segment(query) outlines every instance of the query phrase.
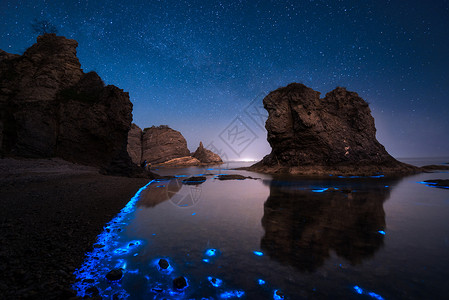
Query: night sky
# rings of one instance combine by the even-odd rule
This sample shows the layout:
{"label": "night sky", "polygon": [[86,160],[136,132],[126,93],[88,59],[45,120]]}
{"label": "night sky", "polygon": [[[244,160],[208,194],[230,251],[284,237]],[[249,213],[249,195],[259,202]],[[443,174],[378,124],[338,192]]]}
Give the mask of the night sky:
{"label": "night sky", "polygon": [[[214,146],[226,159],[259,159],[270,151],[260,117],[256,114],[265,93],[292,82],[301,82],[324,94],[341,85],[356,92],[369,103],[378,129],[377,138],[394,157],[449,156],[449,1],[400,0],[394,1],[312,1],[115,1],[8,1],[0,0],[0,48],[11,53],[22,53],[37,40],[30,25],[34,18],[50,20],[57,28],[59,34],[79,41],[78,56],[85,72],[95,70],[107,84],[113,84],[128,92],[134,105],[134,122],[142,128],[163,123],[182,132],[191,151],[195,150],[200,140],[210,148]],[[244,137],[236,139],[228,134],[234,130],[245,130]]]}

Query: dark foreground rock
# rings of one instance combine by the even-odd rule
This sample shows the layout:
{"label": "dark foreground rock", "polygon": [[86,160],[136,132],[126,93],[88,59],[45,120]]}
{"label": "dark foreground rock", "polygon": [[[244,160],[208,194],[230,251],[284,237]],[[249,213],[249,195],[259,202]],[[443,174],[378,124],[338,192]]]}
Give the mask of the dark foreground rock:
{"label": "dark foreground rock", "polygon": [[123,269],[121,268],[117,268],[119,269],[114,269],[107,273],[106,275],[106,279],[110,281],[116,281],[120,280],[123,276]]}
{"label": "dark foreground rock", "polygon": [[160,268],[166,270],[164,269],[168,269],[169,265],[170,266],[167,260],[165,259],[160,259],[158,263],[158,264]]}
{"label": "dark foreground rock", "polygon": [[71,286],[74,281],[73,271],[82,264],[86,252],[91,250],[98,234],[102,232],[104,224],[110,221],[126,204],[137,191],[149,181],[147,179],[106,176],[100,175],[97,168],[81,166],[53,159],[24,160],[0,159],[0,284],[0,299],[70,299],[73,294]]}
{"label": "dark foreground rock", "polygon": [[181,290],[187,287],[187,282],[185,278],[186,277],[181,276],[176,278],[173,281],[173,287],[178,290]]}
{"label": "dark foreground rock", "polygon": [[201,163],[206,164],[218,164],[223,163],[223,162],[219,155],[214,153],[211,150],[205,149],[201,141],[199,146],[192,156],[200,161]]}
{"label": "dark foreground rock", "polygon": [[326,94],[324,98],[320,99],[320,93],[302,84],[292,83],[286,87],[280,88],[272,92],[264,98],[263,103],[269,114],[266,124],[268,134],[267,138],[272,148],[272,152],[261,161],[248,169],[255,171],[273,173],[287,173],[307,175],[348,174],[356,175],[393,174],[397,175],[411,173],[419,171],[417,167],[401,163],[388,154],[386,150],[376,139],[376,130],[371,112],[367,103],[354,92],[350,92],[340,87]]}
{"label": "dark foreground rock", "polygon": [[253,179],[257,179],[259,178],[254,178],[250,176],[245,176],[237,174],[232,174],[228,175],[217,175],[216,178],[217,179],[224,181],[225,180],[238,180]]}
{"label": "dark foreground rock", "polygon": [[206,177],[204,176],[193,176],[183,180],[182,179],[182,183],[188,185],[198,185],[204,183],[206,181]]}
{"label": "dark foreground rock", "polygon": [[[131,165],[131,160],[126,152],[128,134],[132,119],[132,104],[127,93],[112,85],[105,86],[100,77],[94,72],[84,73],[76,55],[77,42],[54,34],[45,34],[37,38],[37,43],[27,49],[22,56],[0,53],[0,147],[2,156],[41,158],[52,157],[59,157],[72,162],[103,168],[107,171],[111,169],[115,175],[119,170],[110,163],[122,167]],[[138,171],[135,169],[123,171],[128,174]]]}

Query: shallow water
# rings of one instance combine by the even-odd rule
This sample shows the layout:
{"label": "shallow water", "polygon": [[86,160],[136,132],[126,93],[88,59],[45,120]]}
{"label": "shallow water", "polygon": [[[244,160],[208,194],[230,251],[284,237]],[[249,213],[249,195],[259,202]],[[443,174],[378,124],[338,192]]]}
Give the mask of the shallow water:
{"label": "shallow water", "polygon": [[[289,177],[278,178],[244,171],[216,169],[189,168],[157,170],[162,174],[178,174],[178,178],[168,181],[152,182],[136,196],[118,216],[106,226],[95,249],[77,272],[79,283],[74,286],[82,297],[89,286],[96,286],[105,299],[117,294],[129,299],[281,299],[274,293],[281,290],[286,299],[321,298],[347,299],[442,299],[448,296],[449,260],[449,190],[426,186],[420,181],[432,179],[449,179],[449,172],[425,173],[398,179],[378,178],[339,178],[333,175],[322,179],[309,179]],[[221,173],[249,175],[260,179],[221,181],[214,176]],[[110,283],[104,278],[108,271],[119,266],[125,270],[121,281]],[[181,184],[188,175],[202,175],[208,179],[203,183],[194,185]],[[172,280],[179,276],[185,276],[189,286],[181,291],[174,290]],[[167,259],[171,265],[168,270],[159,269],[157,262],[161,258]]]}

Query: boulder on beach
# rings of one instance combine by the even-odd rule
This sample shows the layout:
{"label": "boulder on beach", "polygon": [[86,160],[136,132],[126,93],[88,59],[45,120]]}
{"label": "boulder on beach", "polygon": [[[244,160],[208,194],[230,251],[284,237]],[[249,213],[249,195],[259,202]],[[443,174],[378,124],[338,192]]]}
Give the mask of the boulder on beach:
{"label": "boulder on beach", "polygon": [[419,168],[399,162],[387,153],[384,147],[377,141],[375,124],[368,103],[359,97],[357,93],[348,91],[344,88],[338,87],[320,99],[320,93],[300,83],[293,83],[269,93],[263,100],[263,104],[269,115],[265,126],[267,130],[267,139],[272,148],[272,152],[261,161],[250,167],[248,170],[271,173],[287,173],[308,175],[348,174],[355,175],[394,174],[401,175],[419,171]]}

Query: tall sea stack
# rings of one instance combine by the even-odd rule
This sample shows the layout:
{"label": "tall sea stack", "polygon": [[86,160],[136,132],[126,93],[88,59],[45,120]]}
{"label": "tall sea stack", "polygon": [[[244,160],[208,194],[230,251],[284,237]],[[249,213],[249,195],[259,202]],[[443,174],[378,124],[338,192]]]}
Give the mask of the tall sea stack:
{"label": "tall sea stack", "polygon": [[326,94],[325,98],[320,98],[320,93],[302,84],[292,83],[285,87],[275,90],[264,98],[263,103],[269,115],[265,126],[268,133],[267,139],[272,148],[272,152],[264,157],[262,161],[252,166],[249,170],[273,173],[287,173],[307,175],[349,174],[353,175],[402,174],[416,172],[417,168],[400,162],[393,158],[377,140],[375,124],[368,103],[359,97],[357,93],[348,91],[344,88],[340,87]]}

